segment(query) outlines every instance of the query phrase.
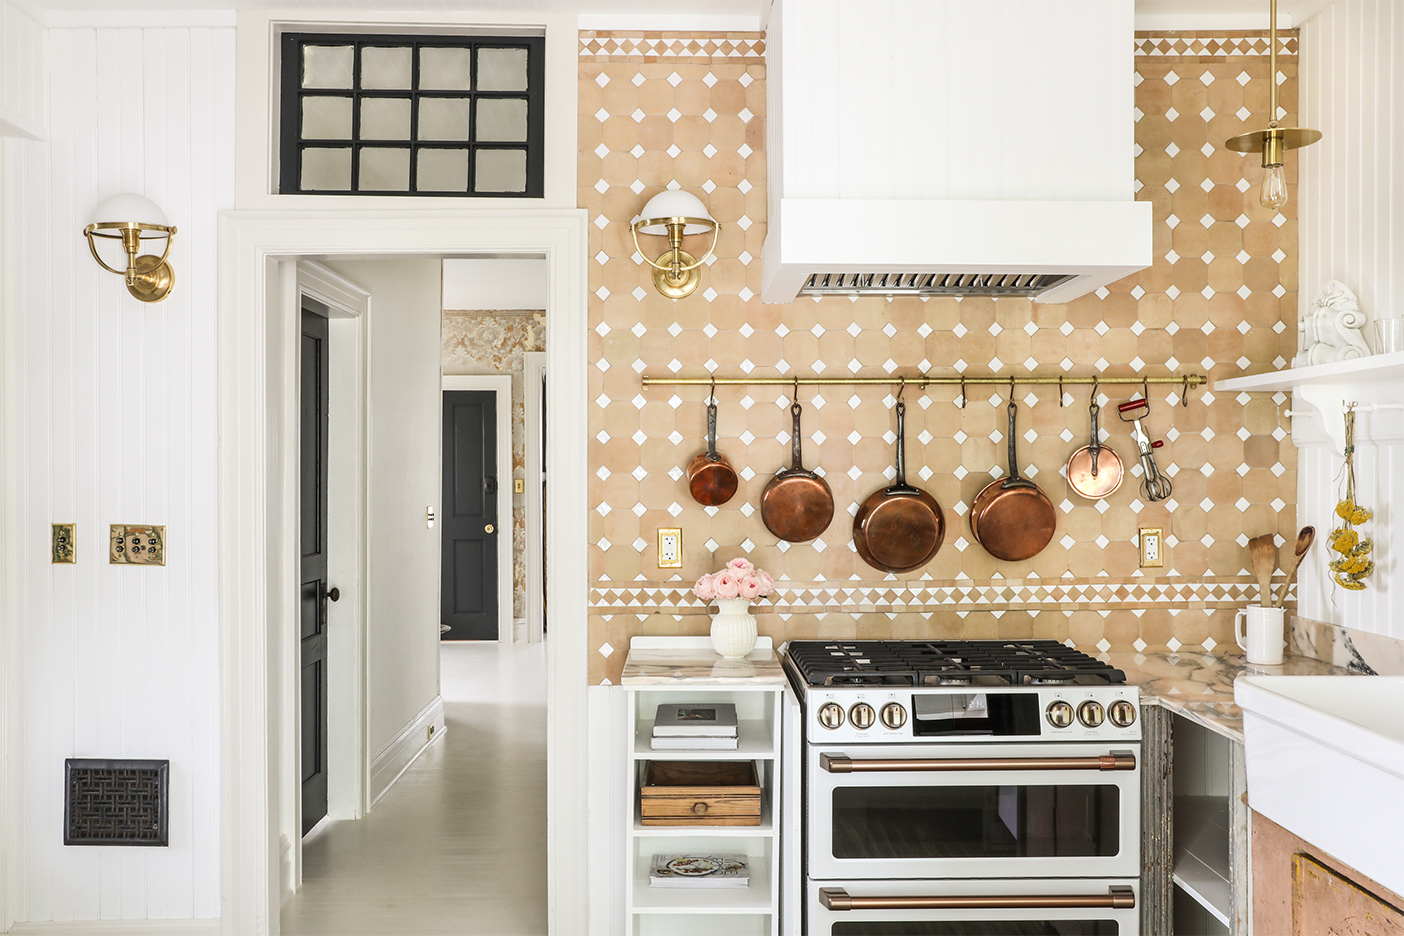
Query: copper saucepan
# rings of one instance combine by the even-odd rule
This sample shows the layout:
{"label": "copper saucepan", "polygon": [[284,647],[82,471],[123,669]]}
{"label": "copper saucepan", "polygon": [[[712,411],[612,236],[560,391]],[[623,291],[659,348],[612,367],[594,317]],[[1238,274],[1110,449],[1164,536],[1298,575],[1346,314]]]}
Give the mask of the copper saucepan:
{"label": "copper saucepan", "polygon": [[718,454],[716,447],[717,408],[714,395],[707,405],[707,450],[694,457],[687,468],[688,484],[691,496],[700,504],[707,506],[719,506],[729,501],[738,489],[738,474],[725,456]]}
{"label": "copper saucepan", "polygon": [[766,486],[761,495],[761,516],[766,528],[780,539],[792,542],[804,542],[814,539],[826,530],[834,515],[834,501],[830,487],[823,478],[802,466],[800,405],[796,400],[791,407],[793,422],[792,445],[792,466],[777,473]]}
{"label": "copper saucepan", "polygon": [[929,562],[940,549],[945,533],[944,515],[939,503],[926,491],[907,484],[905,474],[904,429],[905,404],[899,399],[896,404],[897,427],[895,483],[870,495],[859,507],[854,519],[854,545],[861,558],[872,567],[893,573],[911,571]]}
{"label": "copper saucepan", "polygon": [[1100,443],[1098,418],[1100,408],[1096,401],[1096,390],[1094,385],[1092,401],[1089,407],[1091,426],[1091,439],[1089,444],[1078,449],[1071,455],[1067,464],[1067,476],[1069,484],[1073,491],[1083,497],[1093,499],[1106,497],[1118,489],[1123,479],[1124,469],[1122,461],[1114,451]]}
{"label": "copper saucepan", "polygon": [[1023,561],[1036,555],[1051,542],[1056,526],[1056,512],[1048,497],[1033,481],[1022,478],[1018,471],[1016,451],[1016,424],[1017,406],[1012,397],[1008,405],[1008,443],[1009,477],[988,483],[974,498],[970,513],[971,534],[992,556],[1007,561]]}

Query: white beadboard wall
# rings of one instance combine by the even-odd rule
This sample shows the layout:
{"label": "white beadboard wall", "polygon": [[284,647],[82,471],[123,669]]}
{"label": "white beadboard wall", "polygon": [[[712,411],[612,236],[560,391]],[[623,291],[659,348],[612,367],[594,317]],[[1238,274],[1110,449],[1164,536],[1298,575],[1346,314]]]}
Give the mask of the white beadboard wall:
{"label": "white beadboard wall", "polygon": [[[219,915],[218,767],[219,717],[216,598],[216,212],[233,205],[234,37],[233,28],[55,29],[48,29],[48,142],[15,142],[19,229],[15,329],[18,517],[17,595],[22,709],[18,921],[215,918]],[[68,757],[168,758],[171,764],[169,848],[64,847],[61,834],[63,761]],[[121,190],[141,193],[155,200],[180,229],[171,255],[177,283],[169,300],[147,306],[128,296],[120,278],[97,268],[80,233],[96,203]],[[165,568],[124,568],[106,562],[106,530],[113,522],[165,524],[169,553]],[[58,521],[77,522],[77,565],[49,564],[49,524]]]}
{"label": "white beadboard wall", "polygon": [[44,135],[44,108],[45,32],[42,26],[24,10],[8,0],[0,0],[0,136],[16,136],[40,140]]}
{"label": "white beadboard wall", "polygon": [[[1390,0],[1337,0],[1300,25],[1299,98],[1302,124],[1323,131],[1322,141],[1299,152],[1300,297],[1305,311],[1322,285],[1337,278],[1353,289],[1371,318],[1404,315],[1404,163],[1404,4]],[[1396,555],[1396,545],[1404,548],[1404,448],[1399,415],[1383,412],[1359,416],[1357,464],[1358,499],[1377,512],[1367,531],[1376,541],[1377,569],[1366,592],[1352,593],[1331,586],[1325,567],[1324,535],[1337,524],[1333,511],[1339,491],[1340,458],[1323,438],[1299,438],[1299,519],[1318,528],[1318,562],[1304,566],[1298,597],[1303,616],[1404,640],[1404,617],[1398,613],[1399,596],[1404,595],[1404,565]]]}

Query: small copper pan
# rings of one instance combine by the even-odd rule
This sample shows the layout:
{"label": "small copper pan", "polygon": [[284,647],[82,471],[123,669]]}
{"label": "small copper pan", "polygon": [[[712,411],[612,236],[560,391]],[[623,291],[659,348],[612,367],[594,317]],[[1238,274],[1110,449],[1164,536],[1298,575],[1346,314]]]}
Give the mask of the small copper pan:
{"label": "small copper pan", "polygon": [[974,498],[970,513],[971,534],[992,556],[1007,561],[1023,561],[1036,555],[1051,542],[1056,526],[1056,512],[1048,497],[1035,483],[1020,476],[1016,456],[1016,422],[1017,406],[1011,397],[1008,407],[1008,443],[1009,477],[988,483]]}
{"label": "small copper pan", "polygon": [[774,535],[789,542],[805,542],[817,537],[827,529],[834,515],[834,501],[830,487],[823,478],[803,467],[802,458],[800,415],[803,409],[797,401],[791,407],[793,421],[792,444],[792,466],[777,473],[766,486],[761,495],[761,515],[765,526]]}
{"label": "small copper pan", "polygon": [[1106,497],[1118,489],[1122,481],[1124,473],[1123,463],[1114,451],[1100,444],[1098,418],[1100,408],[1096,402],[1096,388],[1089,408],[1091,425],[1091,439],[1089,444],[1078,449],[1070,456],[1067,466],[1067,476],[1069,484],[1073,491],[1083,497],[1093,499]]}
{"label": "small copper pan", "polygon": [[738,489],[738,474],[725,456],[718,454],[716,447],[717,408],[714,395],[707,405],[708,432],[707,437],[707,450],[694,457],[687,468],[688,484],[691,496],[702,506],[719,506],[729,501]]}
{"label": "small copper pan", "polygon": [[897,427],[895,483],[870,495],[859,507],[854,519],[854,545],[861,558],[872,567],[887,572],[908,572],[923,566],[932,559],[941,547],[945,532],[944,515],[939,503],[926,491],[907,484],[905,474],[904,429],[905,404],[899,400],[896,404]]}

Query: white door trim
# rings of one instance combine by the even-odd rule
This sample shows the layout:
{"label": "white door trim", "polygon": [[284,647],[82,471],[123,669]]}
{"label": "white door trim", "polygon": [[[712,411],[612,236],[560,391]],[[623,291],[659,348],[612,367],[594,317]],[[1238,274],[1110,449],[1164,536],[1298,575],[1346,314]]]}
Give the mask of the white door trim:
{"label": "white door trim", "polygon": [[[289,485],[296,477],[295,405],[295,325],[277,300],[277,260],[312,255],[476,256],[489,253],[548,258],[547,338],[549,407],[554,423],[547,451],[547,464],[575,463],[587,449],[587,212],[576,209],[421,211],[221,211],[218,334],[219,519],[221,932],[234,936],[278,932],[278,779],[294,767],[280,756],[279,736],[291,707],[279,679],[287,655],[279,640],[296,614],[295,590],[288,573],[297,536]],[[548,922],[552,933],[578,933],[587,930],[587,791],[581,781],[587,760],[587,477],[583,471],[556,476],[548,495],[548,599],[556,611],[547,650]]]}
{"label": "white door trim", "polygon": [[525,425],[525,464],[524,468],[526,543],[526,601],[526,642],[540,642],[544,637],[544,583],[543,546],[541,532],[542,504],[542,486],[545,479],[541,444],[543,425],[543,383],[546,373],[546,352],[523,352],[523,369]]}
{"label": "white door trim", "polygon": [[[498,641],[507,644],[513,642],[514,596],[513,576],[514,572],[512,494],[511,410],[512,392],[510,375],[442,375],[442,390],[476,390],[489,391],[495,394],[498,499],[497,510],[499,531],[497,555],[498,561]],[[440,504],[439,514],[442,519],[447,505]]]}

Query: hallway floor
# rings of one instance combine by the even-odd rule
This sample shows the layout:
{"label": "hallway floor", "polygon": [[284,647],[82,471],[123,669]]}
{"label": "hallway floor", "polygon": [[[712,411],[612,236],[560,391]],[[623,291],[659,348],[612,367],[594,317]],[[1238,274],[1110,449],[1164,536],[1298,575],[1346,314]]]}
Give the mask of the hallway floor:
{"label": "hallway floor", "polygon": [[448,642],[442,645],[441,678],[447,728],[361,821],[329,821],[304,844],[304,887],[284,905],[281,915],[282,933],[294,936],[367,936],[448,934],[508,936],[546,933],[546,778],[544,645]]}

